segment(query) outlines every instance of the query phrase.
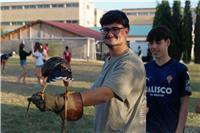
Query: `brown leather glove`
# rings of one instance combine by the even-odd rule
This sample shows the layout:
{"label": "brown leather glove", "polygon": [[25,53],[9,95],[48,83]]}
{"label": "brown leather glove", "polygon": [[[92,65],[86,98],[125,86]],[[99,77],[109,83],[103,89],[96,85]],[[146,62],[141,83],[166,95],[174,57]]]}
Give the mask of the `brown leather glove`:
{"label": "brown leather glove", "polygon": [[[80,93],[77,93],[69,92],[65,94],[50,94],[39,92],[37,92],[27,99],[29,102],[28,108],[27,111],[29,108],[29,106],[31,102],[41,111],[51,111],[55,113],[60,115],[63,120],[66,119],[70,121],[74,121],[79,119],[82,117],[83,113],[83,107],[82,98]],[[67,105],[66,107],[64,106]]]}

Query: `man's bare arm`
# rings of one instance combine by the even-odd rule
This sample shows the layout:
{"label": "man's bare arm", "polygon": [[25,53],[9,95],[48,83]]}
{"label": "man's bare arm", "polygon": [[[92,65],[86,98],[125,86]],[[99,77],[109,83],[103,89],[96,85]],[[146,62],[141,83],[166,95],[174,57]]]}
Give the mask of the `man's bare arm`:
{"label": "man's bare arm", "polygon": [[92,89],[88,91],[82,92],[81,94],[83,102],[83,106],[87,106],[96,105],[107,101],[114,97],[114,94],[111,88],[105,87],[99,87],[101,88]]}

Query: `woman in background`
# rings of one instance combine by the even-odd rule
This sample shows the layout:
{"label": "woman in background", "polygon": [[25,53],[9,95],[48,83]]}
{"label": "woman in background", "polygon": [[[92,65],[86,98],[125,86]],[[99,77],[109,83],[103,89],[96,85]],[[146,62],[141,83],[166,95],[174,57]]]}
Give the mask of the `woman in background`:
{"label": "woman in background", "polygon": [[22,71],[17,80],[17,82],[20,82],[21,78],[23,78],[23,83],[26,83],[26,78],[28,73],[27,66],[27,60],[26,62],[27,56],[30,56],[32,52],[33,51],[26,52],[25,47],[25,46],[22,42],[19,46],[19,50],[20,64],[22,68]]}
{"label": "woman in background", "polygon": [[41,78],[42,74],[41,73],[41,69],[44,63],[43,58],[44,58],[43,55],[43,51],[42,44],[41,44],[38,42],[36,42],[34,47],[34,51],[33,56],[35,59],[35,74],[37,78],[38,82],[38,84],[41,84]]}

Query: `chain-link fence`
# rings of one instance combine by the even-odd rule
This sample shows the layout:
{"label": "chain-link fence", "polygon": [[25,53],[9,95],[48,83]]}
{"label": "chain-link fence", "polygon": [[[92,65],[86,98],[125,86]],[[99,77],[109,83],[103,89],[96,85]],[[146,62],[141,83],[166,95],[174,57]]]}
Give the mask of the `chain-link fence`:
{"label": "chain-link fence", "polygon": [[37,39],[11,40],[3,42],[1,42],[1,53],[16,51],[14,52],[18,53],[18,51],[20,42],[25,44],[25,49],[28,51],[33,50],[35,42],[39,42],[43,44],[48,44],[49,50],[49,57],[56,56],[62,56],[65,49],[65,46],[68,46],[72,54],[72,58],[77,59],[92,60],[96,60],[96,44],[94,39],[92,38],[87,38],[83,37],[77,38],[79,37],[75,37],[71,38],[53,39]]}

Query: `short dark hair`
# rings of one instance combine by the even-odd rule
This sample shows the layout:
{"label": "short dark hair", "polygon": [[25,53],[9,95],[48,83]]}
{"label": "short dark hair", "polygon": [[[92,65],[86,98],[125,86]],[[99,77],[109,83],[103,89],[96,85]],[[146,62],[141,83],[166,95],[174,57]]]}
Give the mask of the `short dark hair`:
{"label": "short dark hair", "polygon": [[122,24],[123,26],[128,28],[129,30],[129,20],[125,13],[119,10],[111,10],[109,11],[103,15],[101,19],[100,18],[100,23],[103,28],[103,25],[107,25],[111,24],[116,23]]}
{"label": "short dark hair", "polygon": [[67,50],[70,48],[67,46],[64,48]]}
{"label": "short dark hair", "polygon": [[165,40],[169,39],[172,40],[171,35],[171,31],[165,26],[160,26],[153,28],[148,34],[146,40],[147,42],[151,42],[156,41],[157,42],[163,39]]}

